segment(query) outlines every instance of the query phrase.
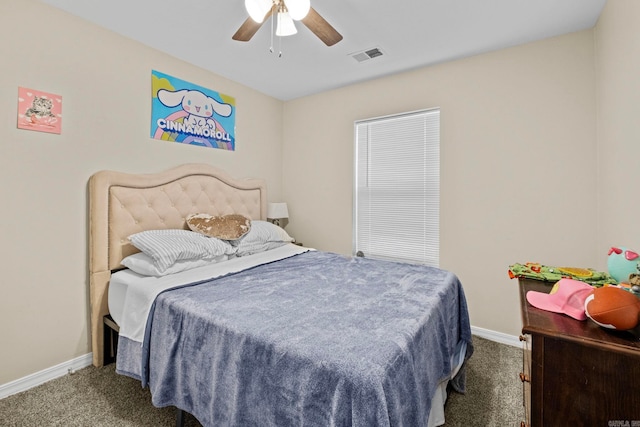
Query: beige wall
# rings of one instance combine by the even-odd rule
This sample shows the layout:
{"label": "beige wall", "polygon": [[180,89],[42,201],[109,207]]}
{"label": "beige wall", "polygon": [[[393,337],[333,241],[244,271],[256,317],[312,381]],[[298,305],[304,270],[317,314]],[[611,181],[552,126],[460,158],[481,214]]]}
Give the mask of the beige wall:
{"label": "beige wall", "polygon": [[458,274],[464,285],[470,309],[472,325],[517,336],[521,326],[516,282],[508,279],[508,265],[517,262],[536,261],[551,265],[593,266],[597,258],[595,230],[596,218],[596,112],[593,31],[589,30],[426,68],[287,102],[284,109],[283,193],[290,206],[290,223],[287,230],[306,245],[347,254],[351,252],[353,163],[353,124],[355,120],[431,107],[441,107],[441,266]]}
{"label": "beige wall", "polygon": [[[87,307],[87,180],[93,172],[104,169],[138,172],[156,172],[187,162],[205,162],[222,168],[239,177],[263,177],[267,179],[271,198],[281,199],[281,178],[282,102],[114,34],[53,8],[32,0],[22,1],[0,1],[0,158],[1,202],[0,225],[2,242],[0,296],[0,385],[90,352]],[[237,107],[237,148],[234,152],[183,145],[150,139],[151,73],[152,69],[234,96]],[[63,129],[61,135],[18,130],[16,124],[18,85],[63,95]]]}
{"label": "beige wall", "polygon": [[595,31],[598,110],[598,187],[597,192],[599,201],[598,240],[598,247],[626,246],[640,252],[640,194],[637,187],[640,182],[640,31],[640,2],[633,0],[610,0],[605,7]]}
{"label": "beige wall", "polygon": [[[595,30],[590,30],[418,70],[283,103],[80,20],[33,0],[0,2],[0,70],[0,150],[2,255],[0,265],[5,276],[0,284],[0,342],[0,385],[90,352],[87,313],[87,216],[86,181],[99,168],[150,173],[182,163],[203,161],[223,168],[237,176],[266,177],[272,201],[287,200],[291,218],[287,230],[306,245],[350,254],[352,218],[353,121],[360,119],[437,106],[441,108],[442,142],[441,266],[457,273],[465,285],[473,325],[517,336],[520,326],[516,283],[507,278],[508,264],[527,261],[606,268],[605,252],[610,244],[636,245],[640,231],[634,224],[633,184],[640,171],[633,163],[637,156],[640,50],[636,29],[640,19],[640,5],[634,0],[610,0]],[[232,153],[156,141],[149,138],[150,74],[152,68],[236,97],[238,150]],[[59,136],[16,130],[17,86],[18,85],[64,95],[64,133]]]}

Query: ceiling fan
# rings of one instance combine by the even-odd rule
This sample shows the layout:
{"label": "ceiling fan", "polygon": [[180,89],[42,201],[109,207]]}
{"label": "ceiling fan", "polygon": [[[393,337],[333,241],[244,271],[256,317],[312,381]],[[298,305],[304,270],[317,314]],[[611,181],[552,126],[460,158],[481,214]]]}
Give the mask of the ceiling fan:
{"label": "ceiling fan", "polygon": [[328,46],[334,45],[344,38],[327,21],[310,6],[310,0],[245,0],[245,8],[250,15],[231,38],[235,40],[248,42],[261,27],[264,21],[275,14],[277,22],[276,36],[287,36],[297,33],[294,20],[299,20]]}

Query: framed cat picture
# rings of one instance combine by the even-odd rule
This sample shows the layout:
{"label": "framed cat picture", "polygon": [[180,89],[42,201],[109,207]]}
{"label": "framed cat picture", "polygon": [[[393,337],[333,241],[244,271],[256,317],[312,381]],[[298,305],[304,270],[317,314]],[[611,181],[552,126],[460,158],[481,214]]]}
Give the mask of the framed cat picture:
{"label": "framed cat picture", "polygon": [[18,113],[17,128],[42,132],[61,134],[62,120],[62,96],[32,89],[20,87],[18,89]]}

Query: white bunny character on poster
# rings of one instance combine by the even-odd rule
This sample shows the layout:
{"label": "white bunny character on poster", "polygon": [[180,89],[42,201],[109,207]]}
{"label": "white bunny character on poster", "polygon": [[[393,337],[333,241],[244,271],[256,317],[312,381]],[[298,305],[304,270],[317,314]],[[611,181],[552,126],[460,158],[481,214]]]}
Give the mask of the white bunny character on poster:
{"label": "white bunny character on poster", "polygon": [[228,104],[221,103],[199,91],[186,89],[175,91],[171,91],[164,89],[160,89],[157,93],[157,97],[162,104],[171,108],[181,105],[182,109],[189,114],[184,120],[185,125],[201,128],[208,128],[215,131],[216,127],[221,128],[212,117],[214,113],[224,117],[229,117],[232,112],[232,107]]}

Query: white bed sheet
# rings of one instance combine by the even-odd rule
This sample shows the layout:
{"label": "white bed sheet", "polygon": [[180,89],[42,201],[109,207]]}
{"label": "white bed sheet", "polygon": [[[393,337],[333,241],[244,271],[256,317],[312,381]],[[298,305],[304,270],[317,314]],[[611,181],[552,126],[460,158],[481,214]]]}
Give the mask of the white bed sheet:
{"label": "white bed sheet", "polygon": [[161,277],[143,276],[127,269],[112,274],[109,288],[108,303],[111,316],[120,328],[119,335],[142,343],[144,336],[149,311],[157,295],[165,290],[187,284],[223,276],[257,266],[290,257],[313,249],[303,247],[292,244],[287,244],[277,248],[248,256],[233,258],[229,260]]}
{"label": "white bed sheet", "polygon": [[454,378],[462,367],[465,358],[467,346],[466,342],[460,341],[456,349],[456,353],[452,357],[451,363],[452,371],[448,379],[441,382],[440,383],[432,399],[428,422],[428,427],[433,427],[445,425],[445,405],[447,398],[447,389],[450,379]]}

